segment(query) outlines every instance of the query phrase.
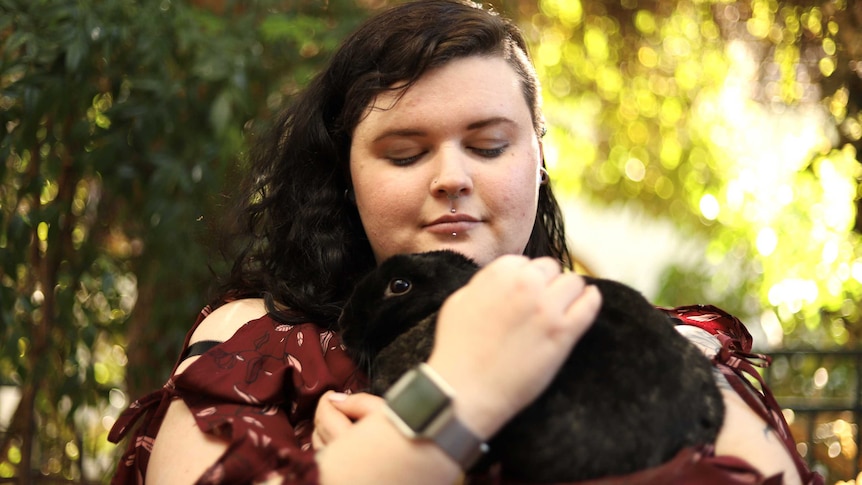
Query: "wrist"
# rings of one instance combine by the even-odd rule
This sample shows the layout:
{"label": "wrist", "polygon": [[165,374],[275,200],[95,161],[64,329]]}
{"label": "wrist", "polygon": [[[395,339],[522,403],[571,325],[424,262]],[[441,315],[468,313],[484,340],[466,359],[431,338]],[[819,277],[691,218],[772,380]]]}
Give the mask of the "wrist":
{"label": "wrist", "polygon": [[426,440],[434,443],[466,471],[488,450],[483,438],[463,423],[455,407],[455,390],[430,365],[422,363],[402,376],[385,394],[387,416],[403,435],[415,440]]}
{"label": "wrist", "polygon": [[428,365],[434,369],[440,376],[454,388],[456,397],[453,401],[453,407],[457,416],[478,436],[485,441],[490,440],[515,413],[508,408],[512,407],[502,404],[504,400],[492,392],[488,392],[487,382],[457,365],[447,365],[432,356],[428,361]]}

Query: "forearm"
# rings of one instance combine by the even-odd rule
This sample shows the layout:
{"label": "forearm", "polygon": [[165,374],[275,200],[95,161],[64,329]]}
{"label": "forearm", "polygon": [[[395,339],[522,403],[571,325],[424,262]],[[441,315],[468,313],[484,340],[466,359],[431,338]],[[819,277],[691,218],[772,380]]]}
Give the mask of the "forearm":
{"label": "forearm", "polygon": [[227,448],[227,443],[201,431],[189,409],[183,401],[178,399],[173,401],[170,406],[154,442],[147,469],[146,479],[147,483],[177,485],[194,483],[202,474],[220,458]]}
{"label": "forearm", "polygon": [[[461,474],[459,466],[432,442],[409,440],[395,428],[381,410],[370,414],[358,422],[335,441],[316,455],[322,484],[430,483],[443,484],[456,482]],[[181,399],[172,403],[153,448],[147,472],[147,483],[186,484],[194,483],[227,450],[227,443],[203,433],[197,426],[192,415]],[[284,483],[285,477],[276,472],[266,483]]]}
{"label": "forearm", "polygon": [[454,483],[460,478],[461,471],[457,464],[432,442],[428,441],[408,439],[390,422],[381,408],[366,416],[317,454],[317,459],[320,470],[321,482],[325,484],[338,484],[417,483],[440,484]]}

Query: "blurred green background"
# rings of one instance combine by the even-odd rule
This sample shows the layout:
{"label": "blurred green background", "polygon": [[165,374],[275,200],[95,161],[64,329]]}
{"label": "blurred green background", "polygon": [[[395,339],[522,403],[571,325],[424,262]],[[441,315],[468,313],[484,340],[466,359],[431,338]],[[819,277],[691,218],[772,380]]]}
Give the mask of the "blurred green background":
{"label": "blurred green background", "polygon": [[[243,169],[245,149],[278,109],[319,68],[344,35],[368,15],[388,3],[384,0],[68,0],[0,0],[0,381],[0,483],[104,483],[114,467],[119,449],[106,441],[107,430],[128,402],[163,384],[179,352],[183,336],[208,298],[213,273],[224,266],[211,243],[221,224],[228,191]],[[636,285],[659,305],[713,303],[739,316],[754,333],[756,349],[776,355],[768,377],[807,459],[833,483],[856,482],[859,466],[862,258],[860,202],[862,115],[862,5],[854,1],[694,0],[498,0],[490,4],[518,21],[526,31],[543,84],[549,133],[544,151],[555,188],[563,201],[573,247],[584,269]]]}

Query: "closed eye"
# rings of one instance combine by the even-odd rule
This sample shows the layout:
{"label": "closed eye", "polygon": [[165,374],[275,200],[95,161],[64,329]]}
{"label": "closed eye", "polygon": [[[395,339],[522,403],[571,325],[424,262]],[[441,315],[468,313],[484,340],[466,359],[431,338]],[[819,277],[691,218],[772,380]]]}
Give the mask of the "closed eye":
{"label": "closed eye", "polygon": [[[469,149],[481,157],[490,159],[496,158],[504,154],[508,147],[508,145],[488,149],[484,148],[477,148],[473,147]],[[408,166],[418,161],[424,154],[424,152],[413,156],[400,158],[389,157],[390,162],[397,166]]]}
{"label": "closed eye", "polygon": [[508,145],[504,145],[502,146],[488,149],[484,148],[471,148],[472,151],[478,155],[484,158],[496,158],[502,155],[508,149]]}
{"label": "closed eye", "polygon": [[419,154],[407,157],[401,158],[390,157],[388,158],[390,162],[397,166],[405,166],[410,165],[414,163],[420,159],[424,153]]}

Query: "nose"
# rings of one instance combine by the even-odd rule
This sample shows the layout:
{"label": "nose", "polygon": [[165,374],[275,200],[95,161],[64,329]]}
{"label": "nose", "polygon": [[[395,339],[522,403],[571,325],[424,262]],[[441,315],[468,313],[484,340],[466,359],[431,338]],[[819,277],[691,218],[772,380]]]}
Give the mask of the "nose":
{"label": "nose", "polygon": [[438,152],[435,162],[435,167],[436,173],[430,187],[431,194],[436,197],[447,197],[451,199],[457,198],[471,193],[473,189],[473,181],[468,165],[470,161],[468,156],[459,150],[455,149],[445,149]]}

